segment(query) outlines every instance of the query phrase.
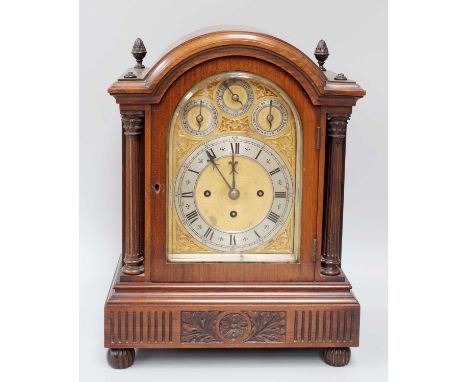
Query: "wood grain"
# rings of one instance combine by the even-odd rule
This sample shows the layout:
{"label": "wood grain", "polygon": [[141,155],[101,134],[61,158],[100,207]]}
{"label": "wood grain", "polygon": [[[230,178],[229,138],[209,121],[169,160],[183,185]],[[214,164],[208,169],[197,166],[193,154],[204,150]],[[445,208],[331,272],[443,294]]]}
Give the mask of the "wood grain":
{"label": "wood grain", "polygon": [[[315,216],[317,212],[318,180],[318,167],[319,151],[315,148],[317,117],[317,107],[313,106],[297,82],[282,70],[266,62],[243,57],[231,57],[211,60],[194,68],[180,77],[167,92],[160,104],[153,106],[153,114],[152,143],[146,157],[150,158],[150,183],[144,186],[150,193],[149,209],[151,214],[150,221],[145,223],[150,236],[151,280],[161,282],[177,282],[188,280],[197,282],[281,281],[305,281],[314,279],[312,252],[313,238],[317,236]],[[166,209],[168,202],[166,189],[156,193],[150,187],[156,183],[164,183],[167,175],[168,128],[174,111],[180,99],[199,81],[212,75],[231,70],[241,70],[260,75],[280,85],[293,101],[300,115],[303,128],[303,172],[302,203],[300,263],[286,264],[239,263],[225,264],[196,264],[166,263],[166,220],[167,216]]]}
{"label": "wood grain", "polygon": [[[328,83],[326,76],[313,61],[297,48],[278,38],[261,33],[243,30],[223,30],[195,36],[180,44],[162,57],[153,67],[142,81],[117,81],[107,90],[116,98],[118,103],[135,103],[143,101],[150,103],[159,103],[167,90],[181,75],[200,64],[216,58],[234,56],[248,57],[272,63],[277,67],[284,70],[300,83],[314,104],[321,105],[352,106],[358,99],[365,95],[365,91],[356,83],[349,81],[345,83]],[[151,97],[138,97],[138,95],[151,95]]]}
{"label": "wood grain", "polygon": [[346,141],[346,127],[351,114],[341,113],[331,113],[327,115],[327,151],[325,189],[325,204],[323,248],[321,274],[328,276],[340,275],[342,239],[343,209]]}
{"label": "wood grain", "polygon": [[123,165],[125,174],[124,193],[124,225],[124,239],[123,244],[124,258],[123,273],[134,275],[140,274],[144,272],[143,235],[143,201],[142,194],[143,178],[142,174],[143,166],[143,150],[142,139],[144,128],[144,116],[143,112],[137,111],[122,111],[121,115],[122,119],[123,132],[125,141],[124,144],[125,152]]}
{"label": "wood grain", "polygon": [[[112,367],[123,368],[130,366],[135,358],[134,348],[273,347],[324,347],[324,361],[333,366],[343,366],[349,362],[350,348],[359,344],[360,306],[341,267],[341,250],[346,127],[352,107],[366,92],[352,80],[335,81],[332,71],[323,71],[301,51],[280,39],[257,32],[230,29],[221,31],[204,32],[187,39],[169,51],[151,68],[140,73],[136,79],[116,81],[109,89],[119,105],[122,116],[122,243],[123,251],[104,309],[104,346],[109,348],[108,361]],[[296,264],[235,263],[231,264],[173,264],[166,261],[168,127],[173,113],[181,98],[198,82],[212,75],[228,71],[246,71],[262,76],[274,82],[287,93],[296,106],[303,126],[303,141],[302,186],[300,262]]]}

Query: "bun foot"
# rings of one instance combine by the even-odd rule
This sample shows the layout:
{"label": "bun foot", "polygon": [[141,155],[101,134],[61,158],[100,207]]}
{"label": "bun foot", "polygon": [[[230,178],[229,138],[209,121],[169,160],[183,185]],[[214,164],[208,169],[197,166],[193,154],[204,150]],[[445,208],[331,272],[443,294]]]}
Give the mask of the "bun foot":
{"label": "bun foot", "polygon": [[132,348],[126,348],[122,349],[118,348],[109,348],[107,354],[107,360],[110,366],[115,369],[124,369],[130,367],[134,363],[135,355],[135,350]]}
{"label": "bun foot", "polygon": [[322,353],[324,361],[329,365],[337,367],[345,366],[349,363],[351,352],[349,347],[342,348],[323,348]]}

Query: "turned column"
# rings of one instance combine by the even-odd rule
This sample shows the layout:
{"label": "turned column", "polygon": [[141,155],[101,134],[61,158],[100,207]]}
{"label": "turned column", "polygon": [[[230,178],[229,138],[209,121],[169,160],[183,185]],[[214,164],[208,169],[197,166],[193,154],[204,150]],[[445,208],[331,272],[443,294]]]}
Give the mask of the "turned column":
{"label": "turned column", "polygon": [[144,111],[124,111],[121,113],[125,147],[124,158],[124,196],[123,207],[124,211],[123,234],[123,242],[124,262],[122,270],[124,274],[134,275],[144,273],[143,235],[143,194],[142,196],[143,168],[142,157],[143,151]]}
{"label": "turned column", "polygon": [[347,123],[351,114],[341,113],[332,113],[327,115],[326,140],[326,164],[324,216],[324,234],[322,250],[321,266],[321,273],[328,276],[340,275],[342,240],[343,204],[344,184],[346,136]]}

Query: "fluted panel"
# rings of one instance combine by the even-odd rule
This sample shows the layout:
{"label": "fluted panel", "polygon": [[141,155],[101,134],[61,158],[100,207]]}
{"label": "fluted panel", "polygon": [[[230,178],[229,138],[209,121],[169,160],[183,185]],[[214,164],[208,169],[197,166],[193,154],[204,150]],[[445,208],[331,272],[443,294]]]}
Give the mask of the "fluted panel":
{"label": "fluted panel", "polygon": [[332,342],[334,343],[341,342],[345,343],[354,341],[353,334],[355,327],[355,312],[351,310],[323,310],[319,311],[305,310],[294,312],[293,342],[304,342],[309,343],[320,342]]}
{"label": "fluted panel", "polygon": [[132,346],[140,344],[161,343],[173,342],[173,311],[111,311],[108,316],[109,330],[109,344],[114,345],[128,344]]}

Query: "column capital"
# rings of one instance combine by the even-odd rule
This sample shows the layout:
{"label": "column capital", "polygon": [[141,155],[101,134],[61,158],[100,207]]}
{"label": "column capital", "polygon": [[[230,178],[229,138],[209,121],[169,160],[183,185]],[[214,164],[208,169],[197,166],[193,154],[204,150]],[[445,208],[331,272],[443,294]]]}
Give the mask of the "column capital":
{"label": "column capital", "polygon": [[139,135],[143,134],[144,126],[144,111],[121,111],[121,116],[123,125],[124,135]]}
{"label": "column capital", "polygon": [[346,138],[347,123],[350,117],[350,113],[331,113],[327,115],[327,136],[334,138],[340,139],[342,140]]}

